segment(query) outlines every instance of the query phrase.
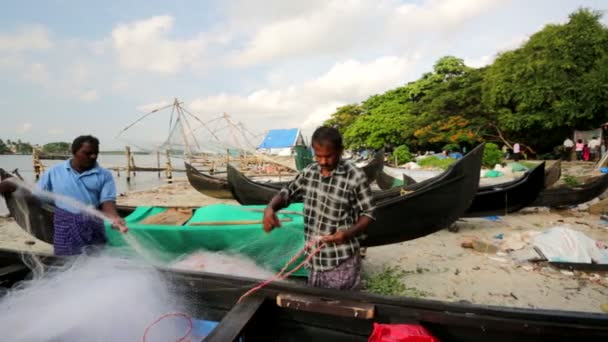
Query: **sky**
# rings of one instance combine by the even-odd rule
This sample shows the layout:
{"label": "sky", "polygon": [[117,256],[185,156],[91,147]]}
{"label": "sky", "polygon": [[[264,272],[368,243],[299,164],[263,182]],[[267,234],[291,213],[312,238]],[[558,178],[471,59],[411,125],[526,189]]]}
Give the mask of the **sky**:
{"label": "sky", "polygon": [[101,139],[102,150],[121,149],[127,144],[144,148],[156,146],[167,138],[171,117],[171,109],[153,113],[120,135],[121,130],[153,109],[169,105],[177,98],[200,122],[190,117],[191,129],[202,144],[210,138],[209,130],[216,131],[221,139],[237,139],[223,115],[260,138],[265,131],[276,128],[301,128],[306,137],[340,106],[363,101],[368,97],[416,80],[442,56],[453,55],[463,59],[468,66],[478,67],[489,64],[499,52],[516,48],[548,23],[565,23],[570,13],[581,7],[608,11],[608,1],[604,0],[324,0],[290,1],[279,0],[189,1],[126,0],[89,2],[62,0],[3,2],[0,23],[0,138],[42,144],[53,141],[70,141],[80,134],[92,134]]}

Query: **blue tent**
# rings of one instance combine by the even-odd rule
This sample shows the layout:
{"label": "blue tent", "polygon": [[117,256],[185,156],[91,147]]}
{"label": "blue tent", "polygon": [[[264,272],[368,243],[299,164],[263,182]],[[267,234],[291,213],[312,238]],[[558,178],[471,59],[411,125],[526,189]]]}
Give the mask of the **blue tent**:
{"label": "blue tent", "polygon": [[303,139],[300,133],[300,130],[296,128],[292,128],[290,129],[274,129],[269,131],[263,140],[258,147],[258,149],[276,149],[287,148],[292,147],[298,145],[303,145]]}

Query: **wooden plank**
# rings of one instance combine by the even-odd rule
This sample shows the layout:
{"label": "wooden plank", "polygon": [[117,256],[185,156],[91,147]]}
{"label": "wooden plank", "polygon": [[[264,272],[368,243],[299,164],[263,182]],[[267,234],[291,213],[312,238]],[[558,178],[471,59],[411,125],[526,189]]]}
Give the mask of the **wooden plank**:
{"label": "wooden plank", "polygon": [[265,297],[261,296],[251,296],[245,298],[241,302],[236,304],[224,317],[218,325],[203,341],[206,342],[224,342],[233,341],[240,335],[247,324],[254,316],[264,302]]}
{"label": "wooden plank", "polygon": [[161,213],[151,216],[140,222],[140,224],[153,225],[182,225],[192,218],[193,213],[193,209],[189,208],[169,208],[169,209]]}
{"label": "wooden plank", "polygon": [[373,304],[346,300],[331,299],[320,297],[304,295],[297,295],[289,293],[281,293],[276,296],[276,302],[279,307],[312,312],[355,318],[366,319],[370,319],[374,318],[375,307]]}

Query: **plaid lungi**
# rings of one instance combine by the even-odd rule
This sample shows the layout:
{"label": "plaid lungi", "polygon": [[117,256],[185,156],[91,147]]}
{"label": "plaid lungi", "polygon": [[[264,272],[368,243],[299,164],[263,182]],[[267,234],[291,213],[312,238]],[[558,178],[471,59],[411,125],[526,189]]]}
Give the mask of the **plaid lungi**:
{"label": "plaid lungi", "polygon": [[55,230],[54,237],[54,251],[55,255],[74,255],[82,253],[83,248],[87,246],[105,244],[107,240],[103,221],[96,217],[80,213],[76,214],[56,207],[54,214],[54,226]]}
{"label": "plaid lungi", "polygon": [[310,270],[308,281],[308,286],[346,290],[359,290],[361,283],[361,256],[357,253],[347,259],[346,259],[333,269],[326,271],[318,271]]}

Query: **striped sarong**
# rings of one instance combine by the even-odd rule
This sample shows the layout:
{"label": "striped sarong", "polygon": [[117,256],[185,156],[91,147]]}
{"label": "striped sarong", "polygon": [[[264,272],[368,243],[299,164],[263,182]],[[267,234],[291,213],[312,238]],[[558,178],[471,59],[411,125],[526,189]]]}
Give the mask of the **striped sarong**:
{"label": "striped sarong", "polygon": [[55,230],[54,237],[54,254],[63,256],[80,254],[86,246],[105,244],[107,240],[103,221],[101,219],[80,213],[76,214],[70,212],[56,207],[54,214],[54,226]]}

